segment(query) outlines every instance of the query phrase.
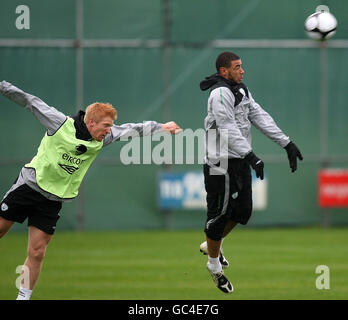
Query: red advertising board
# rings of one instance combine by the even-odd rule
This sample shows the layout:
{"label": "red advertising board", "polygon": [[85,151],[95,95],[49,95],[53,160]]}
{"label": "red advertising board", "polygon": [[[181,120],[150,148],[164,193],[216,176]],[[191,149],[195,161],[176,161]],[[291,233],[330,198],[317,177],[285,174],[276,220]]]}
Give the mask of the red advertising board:
{"label": "red advertising board", "polygon": [[348,170],[338,169],[324,169],[319,171],[319,191],[318,189],[319,197],[319,205],[322,207],[348,207]]}

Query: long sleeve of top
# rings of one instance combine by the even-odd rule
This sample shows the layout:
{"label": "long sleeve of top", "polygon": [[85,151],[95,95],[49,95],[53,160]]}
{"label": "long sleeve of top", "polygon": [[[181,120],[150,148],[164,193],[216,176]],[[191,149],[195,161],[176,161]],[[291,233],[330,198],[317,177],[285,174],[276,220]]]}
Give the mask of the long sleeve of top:
{"label": "long sleeve of top", "polygon": [[250,101],[249,113],[248,117],[251,122],[256,128],[273,141],[282,147],[285,147],[290,141],[289,137],[286,136],[282,131],[276,124],[272,117],[263,109],[260,106],[252,97],[249,91]]}
{"label": "long sleeve of top", "polygon": [[142,123],[128,123],[120,125],[113,125],[111,128],[111,132],[105,137],[104,142],[104,146],[106,146],[113,142],[118,141],[129,138],[140,137],[154,134],[162,130],[161,124],[154,121],[145,121]]}
{"label": "long sleeve of top", "polygon": [[25,92],[6,81],[2,81],[0,84],[0,93],[4,96],[21,106],[25,109],[32,113],[38,120],[47,130],[49,134],[53,134],[59,129],[66,119],[65,115],[54,108],[49,106],[43,101],[39,98]]}

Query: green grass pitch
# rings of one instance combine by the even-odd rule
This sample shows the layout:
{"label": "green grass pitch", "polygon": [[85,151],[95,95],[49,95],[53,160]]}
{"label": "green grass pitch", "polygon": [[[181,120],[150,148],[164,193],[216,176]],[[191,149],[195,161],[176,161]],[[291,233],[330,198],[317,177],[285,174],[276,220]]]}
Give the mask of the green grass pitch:
{"label": "green grass pitch", "polygon": [[[225,254],[231,265],[225,272],[233,284],[236,291],[230,295],[224,294],[217,289],[206,269],[207,257],[199,253],[199,245],[204,239],[204,233],[199,231],[83,232],[57,232],[48,247],[42,272],[32,296],[32,300],[47,299],[72,299],[165,300],[180,299],[178,300],[268,299],[348,299],[348,229],[340,228],[297,228],[275,229],[254,229],[246,227],[239,227],[228,236],[224,243]],[[0,240],[0,299],[14,300],[18,294],[14,283],[19,275],[15,273],[16,267],[24,262],[26,254],[27,234],[11,232]],[[321,275],[315,273],[317,265],[327,265],[330,271],[330,289],[316,289],[316,278]]]}

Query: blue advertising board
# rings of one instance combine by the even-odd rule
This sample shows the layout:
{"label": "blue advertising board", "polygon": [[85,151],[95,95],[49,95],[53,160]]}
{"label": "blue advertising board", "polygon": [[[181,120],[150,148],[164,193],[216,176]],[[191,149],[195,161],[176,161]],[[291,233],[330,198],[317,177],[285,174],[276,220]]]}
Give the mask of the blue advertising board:
{"label": "blue advertising board", "polygon": [[[161,171],[158,176],[158,206],[162,209],[204,209],[206,206],[206,193],[204,183],[204,177],[202,171],[173,172],[169,171]],[[252,180],[253,186],[253,206],[255,210],[264,210],[267,205],[267,179],[261,180],[256,178],[253,172]]]}

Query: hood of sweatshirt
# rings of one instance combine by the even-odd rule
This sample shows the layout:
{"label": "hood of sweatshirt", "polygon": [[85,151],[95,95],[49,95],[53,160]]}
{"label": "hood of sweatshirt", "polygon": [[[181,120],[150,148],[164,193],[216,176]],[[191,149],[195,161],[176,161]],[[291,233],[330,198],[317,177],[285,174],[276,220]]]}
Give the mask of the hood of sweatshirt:
{"label": "hood of sweatshirt", "polygon": [[85,112],[81,110],[80,109],[76,115],[72,117],[74,120],[74,124],[76,131],[76,138],[79,139],[87,141],[89,141],[93,139],[87,128],[87,127],[84,121]]}
{"label": "hood of sweatshirt", "polygon": [[217,73],[215,73],[210,76],[206,77],[204,80],[200,82],[200,87],[202,91],[205,91],[209,89],[213,90],[214,89],[220,87],[228,87],[232,92],[235,97],[235,106],[239,104],[242,100],[243,99],[243,95],[249,96],[248,90],[244,83],[242,83],[238,84],[223,77]]}

